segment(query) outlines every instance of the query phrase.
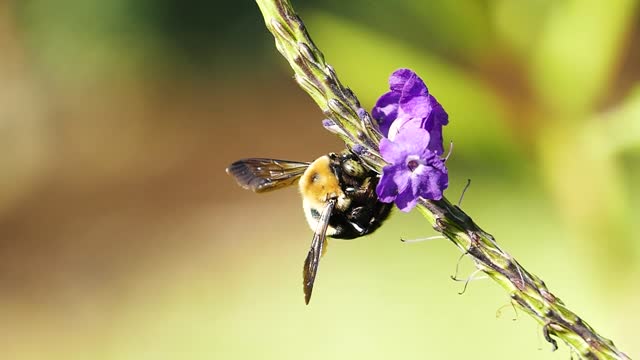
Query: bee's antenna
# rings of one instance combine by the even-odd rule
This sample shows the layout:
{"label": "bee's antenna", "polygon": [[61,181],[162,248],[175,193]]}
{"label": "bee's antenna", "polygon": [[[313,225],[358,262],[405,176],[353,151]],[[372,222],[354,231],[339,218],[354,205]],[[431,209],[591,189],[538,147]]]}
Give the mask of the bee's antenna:
{"label": "bee's antenna", "polygon": [[471,179],[467,179],[467,182],[460,196],[459,200],[457,204],[458,207],[460,207],[463,200],[465,194],[467,190],[470,186],[471,182]]}

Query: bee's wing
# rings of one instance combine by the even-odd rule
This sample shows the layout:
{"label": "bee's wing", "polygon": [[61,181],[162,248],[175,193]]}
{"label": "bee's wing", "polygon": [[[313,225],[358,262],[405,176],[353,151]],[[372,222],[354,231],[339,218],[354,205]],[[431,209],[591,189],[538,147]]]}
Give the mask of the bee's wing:
{"label": "bee's wing", "polygon": [[303,283],[305,298],[305,303],[308,304],[310,300],[318,268],[320,258],[326,245],[326,234],[329,223],[329,219],[336,203],[336,199],[330,199],[324,207],[317,225],[314,234],[310,249],[305,261],[303,269]]}
{"label": "bee's wing", "polygon": [[240,186],[258,193],[270,191],[292,185],[299,179],[310,164],[306,162],[301,162],[262,158],[249,158],[236,161],[227,168],[226,172],[234,177]]}

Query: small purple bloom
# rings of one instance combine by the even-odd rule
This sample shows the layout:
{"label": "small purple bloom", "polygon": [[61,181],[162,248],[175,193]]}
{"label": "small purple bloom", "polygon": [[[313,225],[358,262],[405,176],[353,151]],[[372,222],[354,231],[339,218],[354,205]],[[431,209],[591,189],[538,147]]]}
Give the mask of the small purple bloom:
{"label": "small purple bloom", "polygon": [[376,188],[376,192],[380,201],[387,203],[395,202],[401,211],[408,212],[415,207],[420,197],[433,200],[440,200],[443,195],[443,190],[448,187],[448,171],[439,153],[431,149],[431,138],[429,132],[420,128],[408,130],[403,129],[391,140],[383,138],[380,143],[380,152],[384,160],[389,164],[383,168],[382,176]]}
{"label": "small purple bloom", "polygon": [[360,156],[364,154],[367,150],[363,145],[359,144],[354,144],[354,145],[351,150],[357,155]]}
{"label": "small purple bloom", "polygon": [[341,136],[346,136],[346,135],[342,128],[331,119],[324,119],[322,122],[323,127],[327,130],[335,134],[337,134]]}
{"label": "small purple bloom", "polygon": [[442,154],[444,150],[443,146],[442,127],[448,123],[448,115],[435,98],[430,94],[425,84],[417,74],[408,69],[398,69],[389,77],[390,91],[380,97],[372,111],[373,118],[377,120],[382,134],[390,140],[394,140],[401,130],[416,129],[423,129],[429,132],[430,136],[429,150]]}

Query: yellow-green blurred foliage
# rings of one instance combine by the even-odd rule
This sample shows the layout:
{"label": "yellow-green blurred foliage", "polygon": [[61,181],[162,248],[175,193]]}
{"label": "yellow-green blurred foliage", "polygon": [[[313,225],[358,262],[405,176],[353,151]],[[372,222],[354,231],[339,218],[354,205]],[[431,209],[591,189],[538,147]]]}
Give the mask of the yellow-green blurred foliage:
{"label": "yellow-green blurred foliage", "polygon": [[[463,284],[450,281],[460,252],[445,241],[407,245],[398,240],[434,234],[418,214],[396,214],[374,235],[353,241],[332,241],[321,265],[311,306],[303,305],[301,267],[311,238],[294,188],[259,196],[239,189],[223,170],[234,159],[253,156],[311,160],[342,145],[321,127],[322,114],[292,80],[291,71],[277,53],[254,1],[109,0],[5,0],[0,6],[0,358],[5,359],[462,359],[567,359],[566,347],[553,354],[532,319],[511,309],[507,294],[489,280],[472,282],[464,296],[457,295]],[[456,200],[467,178],[474,180],[462,207],[573,309],[632,356],[639,357],[640,239],[636,227],[640,214],[640,10],[638,0],[317,1],[294,1],[313,37],[344,82],[354,90],[368,109],[386,89],[387,76],[399,66],[416,69],[451,116],[444,136],[456,144],[450,162],[449,198]],[[462,261],[463,274],[473,270],[467,259]]]}

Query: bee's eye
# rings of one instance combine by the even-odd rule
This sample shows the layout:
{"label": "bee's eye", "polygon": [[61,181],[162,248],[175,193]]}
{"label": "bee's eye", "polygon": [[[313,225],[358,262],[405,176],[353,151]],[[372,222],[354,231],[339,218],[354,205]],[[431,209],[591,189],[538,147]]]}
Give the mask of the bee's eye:
{"label": "bee's eye", "polygon": [[349,160],[344,161],[342,165],[343,169],[347,175],[358,178],[360,177],[364,177],[366,173],[366,172],[364,168],[358,161],[351,159],[347,159]]}

